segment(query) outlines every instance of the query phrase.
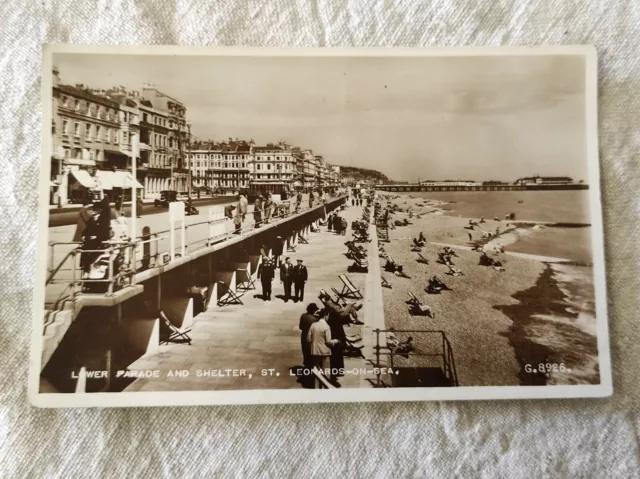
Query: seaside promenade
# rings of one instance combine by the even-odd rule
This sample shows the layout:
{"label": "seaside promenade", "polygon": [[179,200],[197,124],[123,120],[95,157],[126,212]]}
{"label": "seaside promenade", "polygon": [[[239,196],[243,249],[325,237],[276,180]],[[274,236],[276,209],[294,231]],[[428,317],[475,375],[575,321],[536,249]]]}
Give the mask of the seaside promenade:
{"label": "seaside promenade", "polygon": [[[256,282],[257,289],[246,292],[242,297],[243,305],[227,305],[206,311],[195,317],[191,334],[192,345],[178,344],[162,345],[157,352],[143,357],[132,364],[130,370],[159,370],[159,378],[137,379],[127,387],[126,391],[241,390],[246,389],[281,389],[302,388],[295,376],[290,375],[290,369],[302,365],[299,319],[308,304],[313,302],[322,307],[318,298],[321,288],[331,293],[331,287],[343,288],[338,275],[345,273],[352,261],[346,258],[344,242],[352,237],[350,227],[346,236],[336,235],[323,226],[318,233],[310,233],[307,244],[298,244],[296,252],[284,253],[283,257],[290,256],[293,264],[299,259],[303,259],[309,273],[303,302],[282,301],[283,288],[279,280],[279,269],[273,282],[273,295],[271,303],[261,300],[261,284]],[[216,371],[225,369],[246,371],[243,376],[235,375],[198,376],[198,371]],[[346,375],[339,380],[342,387],[360,387],[363,377],[356,375]],[[349,223],[362,215],[362,207],[349,206],[341,214]],[[365,291],[366,273],[347,273],[355,286]],[[361,358],[345,358],[346,369],[364,367],[365,360]],[[345,328],[347,335],[362,334],[362,326],[349,326]],[[172,371],[188,371],[188,375],[177,377],[168,375]],[[366,301],[359,317],[370,316]]]}

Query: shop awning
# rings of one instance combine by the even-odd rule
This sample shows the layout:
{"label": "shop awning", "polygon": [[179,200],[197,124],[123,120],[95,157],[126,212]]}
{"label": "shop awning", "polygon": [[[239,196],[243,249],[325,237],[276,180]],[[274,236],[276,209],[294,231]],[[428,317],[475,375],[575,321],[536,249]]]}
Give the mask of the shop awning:
{"label": "shop awning", "polygon": [[115,174],[111,171],[99,170],[96,172],[96,176],[98,187],[104,190],[112,190],[114,186],[114,178]]}
{"label": "shop awning", "polygon": [[302,185],[300,181],[296,181],[293,183],[293,187],[302,187]]}
{"label": "shop awning", "polygon": [[115,180],[113,184],[118,187],[125,189],[131,189],[133,186],[137,189],[142,189],[144,188],[138,181],[134,179],[132,174],[130,172],[122,171],[114,171]]}
{"label": "shop awning", "polygon": [[91,189],[96,187],[96,182],[94,178],[85,170],[70,170],[75,179],[86,188]]}

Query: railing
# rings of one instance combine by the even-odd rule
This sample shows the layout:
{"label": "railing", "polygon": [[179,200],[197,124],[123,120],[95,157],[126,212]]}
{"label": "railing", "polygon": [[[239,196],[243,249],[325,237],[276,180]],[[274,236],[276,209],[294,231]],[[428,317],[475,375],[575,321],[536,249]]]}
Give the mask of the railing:
{"label": "railing", "polygon": [[[46,286],[61,284],[66,286],[52,303],[55,309],[61,301],[92,291],[91,284],[106,283],[105,291],[100,294],[110,295],[125,286],[135,284],[135,273],[165,265],[171,259],[170,229],[159,231],[149,232],[131,240],[105,242],[102,249],[82,249],[82,242],[49,242],[48,272]],[[184,254],[187,255],[237,236],[243,236],[264,225],[280,222],[292,215],[306,212],[323,204],[317,201],[310,207],[307,200],[297,205],[296,199],[275,203],[270,216],[263,211],[260,227],[251,219],[254,211],[247,211],[246,216],[250,218],[236,227],[234,210],[234,218],[225,217],[206,220],[185,225],[185,235]],[[77,260],[87,253],[98,253],[107,254],[109,259],[108,276],[102,279],[88,279]],[[233,226],[216,235],[211,236],[212,226],[223,224]],[[65,253],[63,259],[55,266],[56,253],[62,249],[71,249]],[[121,253],[122,267],[114,269],[114,262]],[[174,256],[182,256],[182,251],[174,250]],[[205,232],[197,233],[198,228],[206,228]]]}
{"label": "railing", "polygon": [[[445,385],[451,387],[455,387],[459,386],[457,372],[452,347],[444,331],[438,330],[397,330],[391,329],[387,330],[375,329],[376,337],[376,343],[374,347],[375,359],[374,367],[389,367],[393,370],[397,363],[397,356],[405,358],[404,363],[412,363],[411,358],[414,358],[413,365],[408,367],[420,368],[425,366],[416,366],[417,358],[435,358],[440,362],[436,365],[440,369],[445,381]],[[441,347],[435,352],[398,351],[397,346],[389,346],[388,342],[384,345],[380,345],[380,337],[382,333],[385,338],[390,334],[416,334],[434,336],[441,336]],[[382,380],[382,375],[379,373],[376,380],[376,386],[381,387],[385,386]],[[382,361],[383,355],[389,358],[387,363]]]}

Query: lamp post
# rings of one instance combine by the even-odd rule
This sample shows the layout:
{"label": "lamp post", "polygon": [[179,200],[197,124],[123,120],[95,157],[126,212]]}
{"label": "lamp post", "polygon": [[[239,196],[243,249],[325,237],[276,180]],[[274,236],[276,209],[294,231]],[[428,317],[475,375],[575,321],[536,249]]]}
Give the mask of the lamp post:
{"label": "lamp post", "polygon": [[188,176],[187,175],[188,182],[188,197],[191,198],[192,188],[191,165],[191,134],[190,132],[191,128],[191,124],[187,123],[188,134],[187,139],[187,162]]}

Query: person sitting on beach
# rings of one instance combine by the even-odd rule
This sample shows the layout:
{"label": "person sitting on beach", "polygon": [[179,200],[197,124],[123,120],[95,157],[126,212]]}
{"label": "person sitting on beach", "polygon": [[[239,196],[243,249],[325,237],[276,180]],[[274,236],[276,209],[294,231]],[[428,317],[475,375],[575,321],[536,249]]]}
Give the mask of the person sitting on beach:
{"label": "person sitting on beach", "polygon": [[419,233],[418,240],[418,241],[423,243],[424,244],[426,243],[426,239],[422,231]]}
{"label": "person sitting on beach", "polygon": [[500,221],[500,218],[498,216],[494,216],[494,221]]}
{"label": "person sitting on beach", "polygon": [[447,246],[446,245],[443,249],[444,253],[448,255],[457,257],[458,256],[456,252],[451,248]]}
{"label": "person sitting on beach", "polygon": [[444,290],[450,290],[450,288],[435,275],[430,279],[428,280],[428,284],[426,289],[425,289],[427,293],[433,294],[437,294]]}
{"label": "person sitting on beach", "polygon": [[496,235],[500,235],[500,227],[496,227]]}
{"label": "person sitting on beach", "polygon": [[494,260],[492,265],[494,269],[498,270],[496,271],[504,272],[505,270],[503,266],[501,261],[497,260]]}
{"label": "person sitting on beach", "polygon": [[482,217],[479,222],[479,224],[482,224],[486,222],[484,218]]}
{"label": "person sitting on beach", "polygon": [[448,274],[452,276],[461,276],[465,274],[459,269],[449,265],[449,267],[448,265],[449,271],[445,274]]}
{"label": "person sitting on beach", "polygon": [[478,222],[474,221],[473,219],[469,219],[469,225],[472,226],[478,226]]}
{"label": "person sitting on beach", "polygon": [[398,264],[393,260],[389,258],[387,258],[387,262],[385,264],[384,269],[385,271],[393,273],[394,275],[399,277],[410,278],[403,270],[403,266]]}
{"label": "person sitting on beach", "polygon": [[438,258],[436,262],[441,264],[448,265],[452,265],[454,264],[452,260],[451,259],[451,255],[446,253],[440,252],[438,254]]}

